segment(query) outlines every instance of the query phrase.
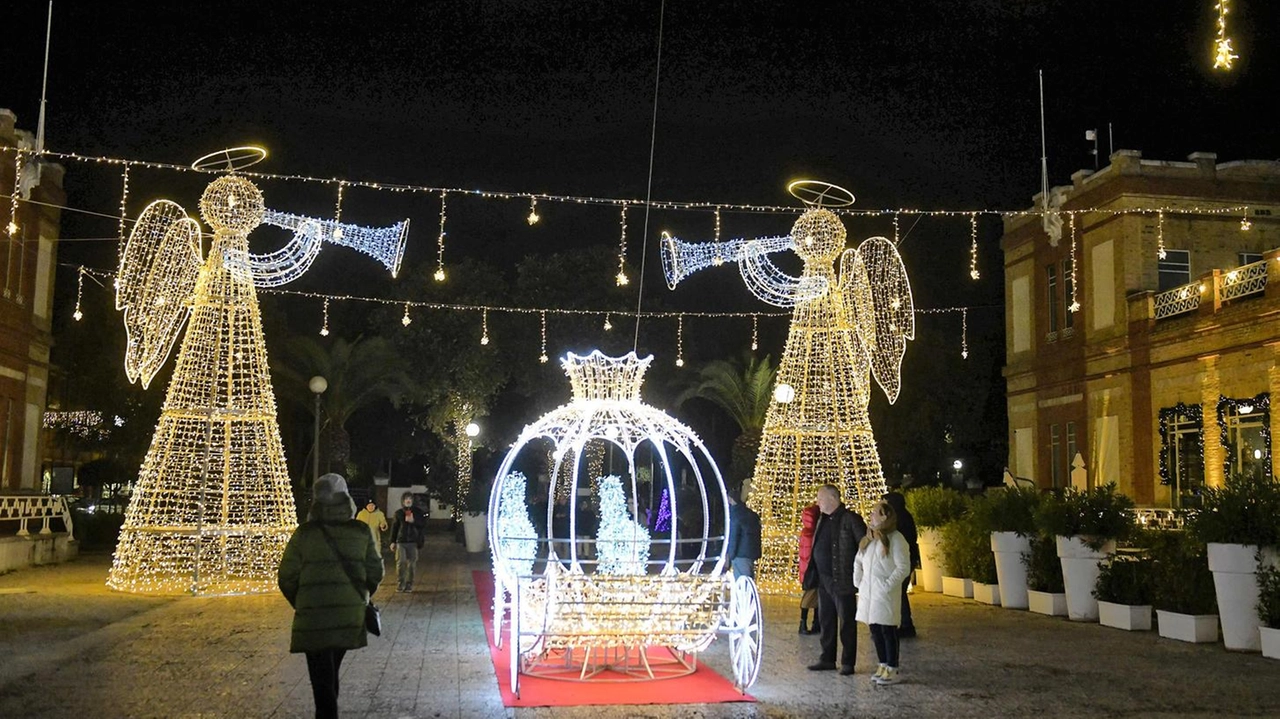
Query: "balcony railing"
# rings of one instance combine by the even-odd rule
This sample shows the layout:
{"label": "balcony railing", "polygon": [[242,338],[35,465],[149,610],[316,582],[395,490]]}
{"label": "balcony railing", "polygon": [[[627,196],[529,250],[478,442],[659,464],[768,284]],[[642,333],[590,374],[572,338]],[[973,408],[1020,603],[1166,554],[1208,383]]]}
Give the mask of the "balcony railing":
{"label": "balcony railing", "polygon": [[1154,296],[1154,315],[1157,320],[1175,316],[1196,310],[1200,307],[1201,293],[1201,282],[1195,282],[1159,293]]}
{"label": "balcony railing", "polygon": [[1263,292],[1266,288],[1268,277],[1267,261],[1263,260],[1236,268],[1222,275],[1219,282],[1219,297],[1221,301],[1228,301]]}
{"label": "balcony railing", "polygon": [[30,534],[28,523],[33,520],[43,523],[37,533],[45,535],[51,534],[50,521],[54,519],[60,519],[64,522],[68,534],[72,534],[72,519],[65,498],[59,495],[10,495],[0,497],[0,521],[15,521],[19,523],[17,536],[26,536]]}
{"label": "balcony railing", "polygon": [[1138,526],[1154,529],[1183,529],[1183,515],[1179,510],[1166,508],[1136,508],[1135,513],[1135,522]]}
{"label": "balcony railing", "polygon": [[1204,302],[1210,302],[1215,309],[1225,303],[1265,293],[1272,268],[1268,265],[1269,261],[1265,259],[1227,271],[1217,270],[1192,283],[1154,294],[1152,311],[1156,321],[1197,311]]}

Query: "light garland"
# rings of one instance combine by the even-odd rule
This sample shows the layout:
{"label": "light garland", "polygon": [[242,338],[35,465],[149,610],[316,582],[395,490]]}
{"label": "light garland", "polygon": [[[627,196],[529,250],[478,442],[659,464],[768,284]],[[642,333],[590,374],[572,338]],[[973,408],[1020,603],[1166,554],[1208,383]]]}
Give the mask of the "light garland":
{"label": "light garland", "polygon": [[[124,253],[117,298],[126,302],[126,316],[169,313],[172,307],[188,307],[190,315],[157,427],[125,516],[108,581],[110,588],[126,592],[216,594],[276,591],[277,564],[296,525],[296,509],[282,448],[256,293],[249,277],[225,265],[224,256],[247,254],[248,234],[261,221],[264,210],[260,192],[245,178],[227,174],[210,183],[200,201],[201,214],[214,231],[213,243],[201,267],[155,274],[136,262],[154,263],[157,270],[166,268],[179,253],[184,268],[192,250],[199,256],[199,227],[174,203],[152,203],[135,227]],[[189,295],[174,290],[185,286],[195,269],[199,278]],[[143,336],[142,343],[164,347],[166,341]],[[163,305],[145,300],[165,297]],[[170,251],[175,234],[182,240]]]}
{"label": "light garland", "polygon": [[1071,301],[1068,307],[1068,311],[1072,313],[1076,313],[1081,309],[1081,305],[1078,300],[1077,287],[1077,277],[1078,241],[1076,227],[1076,217],[1072,214],[1069,219],[1070,246],[1071,268],[1070,276],[1071,282]]}
{"label": "light garland", "polygon": [[677,356],[675,362],[676,367],[684,367],[683,350],[683,315],[677,316],[677,330],[676,334],[677,344]]}
{"label": "light garland", "polygon": [[962,358],[967,360],[968,356],[967,335],[967,309],[962,309],[961,314],[962,323],[961,342],[962,349],[961,354]]}
{"label": "light garland", "polygon": [[[794,387],[793,401],[770,403],[747,503],[760,514],[763,528],[763,555],[756,568],[764,591],[793,593],[795,589],[796,543],[802,506],[808,506],[820,485],[831,484],[840,487],[848,505],[864,511],[883,494],[885,486],[868,413],[871,378],[878,382],[892,403],[899,395],[901,362],[907,341],[915,336],[914,305],[904,266],[894,243],[883,237],[871,237],[852,250],[845,250],[846,231],[838,216],[825,208],[809,208],[792,227],[790,248],[806,261],[801,278],[792,278],[795,308],[776,382]],[[687,275],[700,258],[712,253],[712,247],[667,243],[663,250],[672,254],[665,266],[669,280]],[[723,254],[735,259],[740,250],[731,246]],[[824,290],[815,296],[806,294],[818,286]],[[839,258],[838,275],[832,264]]]}
{"label": "light garland", "polygon": [[[1197,437],[1200,456],[1204,457],[1203,407],[1199,404],[1189,405],[1180,402],[1173,407],[1160,409],[1158,415],[1158,429],[1161,440],[1158,474],[1163,485],[1172,485],[1174,477],[1173,469],[1170,465],[1169,457],[1172,445],[1169,435],[1169,424],[1182,418],[1195,423],[1198,427]],[[1179,475],[1185,473],[1189,468],[1183,455],[1179,454]]]}
{"label": "light garland", "polygon": [[751,316],[752,321],[751,342],[750,348],[753,352],[758,350],[758,318],[755,314]]}
{"label": "light garland", "polygon": [[604,317],[603,330],[607,332],[612,330],[613,326],[610,320],[610,313],[606,313]]}
{"label": "light garland", "polygon": [[402,326],[407,328],[412,322],[410,315],[410,305],[406,302],[404,305],[404,312],[401,321]]}
{"label": "light garland", "polygon": [[485,346],[489,344],[490,340],[488,332],[488,326],[487,322],[488,314],[488,310],[486,309],[482,311],[482,330],[481,337],[479,341],[480,345]]}
{"label": "light garland", "polygon": [[446,277],[444,266],[444,242],[446,233],[445,229],[446,221],[446,191],[440,190],[440,208],[439,231],[437,242],[438,248],[437,269],[433,276],[437,282],[443,282]]}
{"label": "light garland", "polygon": [[10,238],[16,237],[19,231],[18,218],[18,205],[21,192],[21,179],[23,168],[23,160],[24,150],[18,147],[15,151],[14,172],[14,180],[10,200],[10,219],[6,229]]}
{"label": "light garland", "polygon": [[1230,70],[1234,61],[1240,57],[1233,50],[1231,38],[1227,36],[1227,16],[1230,11],[1230,0],[1216,0],[1215,9],[1218,14],[1216,25],[1216,36],[1214,44],[1214,69]]}
{"label": "light garland", "polygon": [[[1164,243],[1164,210],[1157,211],[1157,254],[1159,260],[1165,260],[1167,255]],[[1075,219],[1073,214],[1072,219]]]}
{"label": "light garland", "polygon": [[619,268],[615,279],[617,286],[624,286],[628,284],[629,280],[625,272],[626,250],[626,229],[627,231],[626,217],[628,206],[624,204],[620,212],[620,239],[618,261],[619,259]]}
{"label": "light garland", "polygon": [[323,304],[323,317],[322,328],[318,331],[321,336],[329,336],[329,302],[327,298]]}
{"label": "light garland", "polygon": [[532,226],[538,223],[541,218],[537,211],[537,197],[530,197],[530,204],[529,213],[526,218],[527,224]]}
{"label": "light garland", "polygon": [[111,431],[109,426],[105,423],[101,412],[94,410],[64,411],[51,410],[44,413],[42,425],[44,429],[65,430],[70,434],[79,438],[92,441],[103,441],[110,437]]}
{"label": "light garland", "polygon": [[1250,230],[1252,226],[1252,223],[1249,218],[1248,213],[1248,208],[1245,208],[1241,218],[1240,229],[1242,232],[1246,232]]}
{"label": "light garland", "polygon": [[122,190],[118,223],[117,266],[122,259],[123,250],[126,239],[125,224],[127,213],[127,202],[129,191],[129,166],[125,165],[122,169]]}
{"label": "light garland", "polygon": [[548,362],[549,358],[547,354],[547,327],[546,312],[540,313],[540,334],[541,342],[539,362],[544,364]]}
{"label": "light garland", "polygon": [[83,314],[81,308],[83,289],[83,282],[85,273],[82,267],[77,274],[77,292],[75,306],[73,314],[74,320],[78,322],[83,318]]}
{"label": "light garland", "polygon": [[[975,213],[970,215],[971,242],[970,253],[970,275],[971,279],[976,281],[981,277],[978,268],[978,230],[977,223],[978,215]],[[895,247],[898,243],[895,240]]]}
{"label": "light garland", "polygon": [[345,183],[339,182],[337,188],[335,207],[335,214],[334,221],[339,226],[333,230],[333,235],[334,239],[340,239],[342,235],[341,225],[340,227],[345,185]]}
{"label": "light garland", "polygon": [[895,212],[892,216],[893,234],[893,243],[896,245],[900,244],[900,236],[899,213]]}
{"label": "light garland", "polygon": [[[1261,418],[1259,429],[1263,441],[1262,456],[1257,460],[1265,470],[1266,475],[1270,476],[1272,448],[1270,421],[1270,393],[1265,391],[1251,398],[1237,399],[1219,395],[1219,401],[1216,408],[1216,417],[1220,432],[1221,446],[1224,450],[1231,445],[1227,413],[1232,412],[1238,416],[1242,414],[1259,414]],[[1224,451],[1223,468],[1224,476],[1230,476],[1232,460],[1230,453]]]}

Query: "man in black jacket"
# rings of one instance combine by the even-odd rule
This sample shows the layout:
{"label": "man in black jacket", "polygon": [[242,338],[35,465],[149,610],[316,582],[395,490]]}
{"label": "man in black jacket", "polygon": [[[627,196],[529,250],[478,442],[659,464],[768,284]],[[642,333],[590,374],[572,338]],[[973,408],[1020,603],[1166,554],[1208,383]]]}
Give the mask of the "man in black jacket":
{"label": "man in black jacket", "polygon": [[390,538],[391,547],[397,559],[398,592],[411,592],[415,577],[418,552],[425,542],[426,515],[416,507],[412,493],[407,492],[402,495],[402,508],[395,512]]}
{"label": "man in black jacket", "polygon": [[853,583],[853,563],[860,544],[867,531],[863,518],[843,505],[838,487],[828,484],[819,488],[816,500],[821,512],[815,531],[811,562],[803,582],[804,588],[817,587],[819,600],[818,615],[821,631],[821,656],[819,661],[807,668],[814,671],[836,670],[837,633],[841,647],[839,673],[845,676],[854,674],[857,638],[856,619],[856,589]]}
{"label": "man in black jacket", "polygon": [[748,576],[754,580],[754,564],[761,556],[761,536],[762,530],[760,516],[730,493],[728,500],[730,504],[729,513],[729,529],[726,555],[730,562],[735,577]]}

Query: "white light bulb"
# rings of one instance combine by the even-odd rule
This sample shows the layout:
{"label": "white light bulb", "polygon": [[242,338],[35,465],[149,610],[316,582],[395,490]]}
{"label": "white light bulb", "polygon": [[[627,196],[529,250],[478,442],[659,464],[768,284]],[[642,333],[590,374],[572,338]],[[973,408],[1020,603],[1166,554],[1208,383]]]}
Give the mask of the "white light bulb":
{"label": "white light bulb", "polygon": [[473,438],[479,435],[480,431],[480,427],[476,423],[472,422],[467,424],[465,428],[465,432],[466,436]]}
{"label": "white light bulb", "polygon": [[775,389],[773,394],[774,400],[781,404],[788,404],[794,400],[795,396],[795,388],[786,383],[780,383]]}
{"label": "white light bulb", "polygon": [[436,281],[441,282],[445,280],[446,275],[443,269],[438,269],[433,276]]}

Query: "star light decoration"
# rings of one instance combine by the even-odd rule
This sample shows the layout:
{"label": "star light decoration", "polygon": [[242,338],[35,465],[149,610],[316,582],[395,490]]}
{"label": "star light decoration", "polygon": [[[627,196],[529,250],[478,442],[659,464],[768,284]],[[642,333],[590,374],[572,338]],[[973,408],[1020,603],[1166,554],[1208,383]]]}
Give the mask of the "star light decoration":
{"label": "star light decoration", "polygon": [[[728,493],[719,469],[701,440],[687,426],[640,400],[640,386],[653,357],[607,357],[597,350],[584,357],[569,353],[561,362],[573,388],[572,400],[525,427],[499,467],[488,513],[495,580],[495,634],[511,653],[512,688],[518,688],[520,674],[557,673],[558,678],[585,681],[607,668],[643,680],[691,673],[697,665],[685,656],[705,649],[720,630],[728,631],[738,685],[744,688],[756,680],[761,649],[759,600],[750,578],[730,579],[723,532],[713,532],[712,516],[728,518]],[[579,555],[577,511],[568,511],[568,535],[556,536],[552,514],[563,483],[569,498],[578,498],[584,472],[592,462],[588,448],[610,443],[625,463],[625,474],[594,478],[602,519],[596,537],[597,561]],[[642,473],[636,469],[638,449],[654,461],[659,482],[670,497],[673,517],[684,511],[697,518],[691,530],[677,522],[655,544],[657,559],[649,559],[651,536],[637,519]],[[546,550],[531,564],[525,478],[512,467],[530,459],[538,461],[546,443],[551,444],[546,524],[552,533],[535,539]],[[641,665],[649,647],[668,647],[680,666],[673,673],[650,673]],[[690,508],[676,500],[693,498]]]}
{"label": "star light decoration", "polygon": [[1240,57],[1233,50],[1231,38],[1227,36],[1227,16],[1230,12],[1230,0],[1218,0],[1215,6],[1218,16],[1216,22],[1216,35],[1214,45],[1214,69],[1230,70],[1234,61]]}
{"label": "star light decoration", "polygon": [[[125,245],[117,278],[117,307],[123,309],[128,338],[125,367],[129,379],[147,386],[166,360],[181,328],[186,325],[163,408],[128,508],[107,583],[112,589],[140,593],[228,594],[275,591],[277,562],[296,526],[296,508],[283,454],[255,286],[273,286],[283,277],[300,275],[279,254],[253,255],[248,252],[248,235],[268,216],[258,187],[240,175],[226,174],[209,183],[200,200],[200,215],[214,232],[209,252],[202,258],[200,225],[173,202],[159,199],[144,210]],[[347,224],[341,238],[322,230],[326,223],[294,216],[295,238],[288,246],[301,251],[308,242],[356,243],[364,233]],[[308,265],[313,254],[290,251],[294,262]],[[402,244],[379,259],[396,264]],[[229,170],[237,160],[226,150]]]}
{"label": "star light decoration", "polygon": [[[845,503],[864,512],[885,492],[885,484],[868,413],[872,377],[893,403],[900,390],[900,367],[907,341],[915,336],[914,305],[906,270],[893,242],[883,237],[868,238],[855,249],[845,249],[846,231],[838,216],[821,205],[831,206],[833,192],[843,193],[851,205],[853,194],[822,182],[803,181],[821,189],[787,237],[692,244],[665,236],[662,259],[670,288],[691,273],[717,264],[715,259],[736,262],[749,289],[765,302],[794,308],[787,342],[777,375],[777,391],[768,410],[747,504],[762,516],[763,554],[755,569],[763,592],[792,593],[796,591],[797,544],[802,508],[812,503],[818,488],[828,483],[840,488]],[[805,261],[800,277],[785,276],[765,255],[791,249]]]}

